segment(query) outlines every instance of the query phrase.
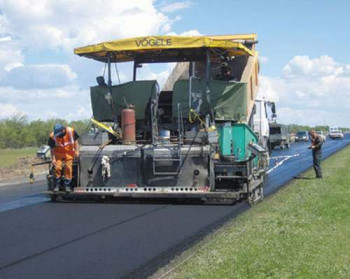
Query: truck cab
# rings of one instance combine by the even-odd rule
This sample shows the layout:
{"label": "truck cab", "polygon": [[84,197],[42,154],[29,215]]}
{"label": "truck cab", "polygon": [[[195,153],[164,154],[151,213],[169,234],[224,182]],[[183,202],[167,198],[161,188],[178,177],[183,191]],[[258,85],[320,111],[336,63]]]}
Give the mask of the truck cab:
{"label": "truck cab", "polygon": [[254,128],[254,133],[258,136],[260,145],[267,149],[270,149],[270,125],[275,122],[277,117],[275,103],[264,98],[257,98],[255,101],[255,106],[253,118]]}
{"label": "truck cab", "polygon": [[330,127],[329,131],[329,135],[330,139],[343,139],[344,137],[344,136],[341,129],[338,128],[338,126],[332,126],[334,127]]}

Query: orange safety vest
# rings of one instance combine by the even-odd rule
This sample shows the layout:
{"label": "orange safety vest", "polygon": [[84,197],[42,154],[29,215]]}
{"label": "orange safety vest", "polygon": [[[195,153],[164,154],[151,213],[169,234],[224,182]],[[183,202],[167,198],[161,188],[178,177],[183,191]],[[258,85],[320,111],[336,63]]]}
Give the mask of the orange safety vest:
{"label": "orange safety vest", "polygon": [[50,137],[52,139],[56,142],[55,143],[54,153],[60,155],[64,155],[69,158],[71,157],[72,159],[75,157],[74,140],[74,129],[69,127],[66,127],[66,134],[62,137],[55,137],[53,132],[51,132]]}

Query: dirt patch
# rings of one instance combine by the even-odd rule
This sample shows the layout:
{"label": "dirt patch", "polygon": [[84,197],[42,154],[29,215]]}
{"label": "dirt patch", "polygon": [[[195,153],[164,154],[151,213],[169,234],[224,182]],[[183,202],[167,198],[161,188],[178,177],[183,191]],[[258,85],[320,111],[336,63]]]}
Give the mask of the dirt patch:
{"label": "dirt patch", "polygon": [[[29,177],[29,175],[31,171],[31,165],[35,163],[39,163],[44,161],[33,156],[26,156],[18,159],[17,159],[16,163],[9,167],[0,167],[0,179],[5,179],[17,177]],[[34,168],[34,174],[44,173],[42,172],[48,171],[48,165],[44,164],[46,165],[42,165],[36,166]]]}

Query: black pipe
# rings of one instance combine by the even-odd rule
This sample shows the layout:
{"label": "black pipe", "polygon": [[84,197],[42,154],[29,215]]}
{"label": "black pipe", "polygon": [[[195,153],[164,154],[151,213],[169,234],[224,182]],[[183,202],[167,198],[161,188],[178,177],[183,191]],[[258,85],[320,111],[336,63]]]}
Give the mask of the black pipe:
{"label": "black pipe", "polygon": [[133,68],[133,81],[136,81],[136,77],[137,63],[138,62],[134,61]]}
{"label": "black pipe", "polygon": [[107,53],[107,57],[108,71],[108,85],[109,91],[110,93],[112,88],[111,72],[111,64],[110,57],[110,53]]}
{"label": "black pipe", "polygon": [[206,96],[207,100],[210,110],[210,114],[212,122],[214,122],[214,113],[211,105],[210,90],[210,70],[211,65],[210,56],[210,52],[209,48],[207,49],[206,50]]}

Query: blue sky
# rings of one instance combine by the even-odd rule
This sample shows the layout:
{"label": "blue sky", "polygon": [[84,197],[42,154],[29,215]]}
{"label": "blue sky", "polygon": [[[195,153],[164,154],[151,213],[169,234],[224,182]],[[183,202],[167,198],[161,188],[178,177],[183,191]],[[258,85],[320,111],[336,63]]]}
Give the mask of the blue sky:
{"label": "blue sky", "polygon": [[[72,51],[76,47],[108,40],[137,36],[162,34],[203,35],[249,33],[257,33],[259,41],[257,48],[261,55],[260,90],[259,94],[276,101],[279,111],[279,117],[282,122],[313,125],[322,124],[350,126],[349,108],[350,104],[350,19],[348,15],[350,8],[350,1],[339,0],[329,1],[322,0],[316,1],[249,1],[143,0],[115,1],[67,0],[24,0],[20,1],[0,0],[0,118],[8,117],[15,113],[25,113],[29,119],[60,117],[70,119],[85,119],[91,116],[89,93],[89,86],[95,84],[94,78],[103,72],[103,65],[94,61],[75,56]],[[143,78],[157,78],[163,83],[172,68],[164,64],[162,67],[144,67],[141,74]],[[123,83],[131,78],[130,66],[126,65],[119,65],[120,75]]]}
{"label": "blue sky", "polygon": [[309,0],[261,1],[226,1],[200,1],[194,2],[192,8],[181,11],[182,20],[175,25],[178,32],[187,28],[196,29],[205,34],[257,33],[260,43],[258,47],[261,55],[269,57],[269,67],[262,67],[262,73],[274,76],[279,76],[282,68],[296,55],[308,55],[312,57],[318,57],[326,54],[341,62],[350,63],[350,19],[349,15],[350,7],[350,1],[336,1],[323,0],[313,1]]}

